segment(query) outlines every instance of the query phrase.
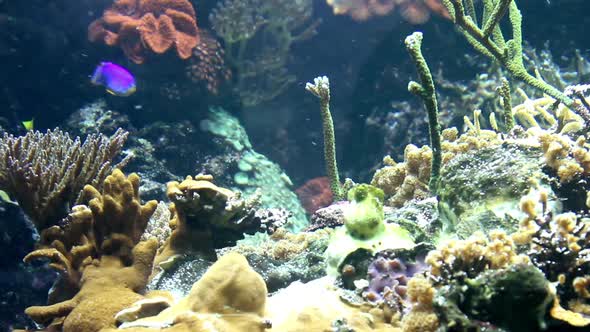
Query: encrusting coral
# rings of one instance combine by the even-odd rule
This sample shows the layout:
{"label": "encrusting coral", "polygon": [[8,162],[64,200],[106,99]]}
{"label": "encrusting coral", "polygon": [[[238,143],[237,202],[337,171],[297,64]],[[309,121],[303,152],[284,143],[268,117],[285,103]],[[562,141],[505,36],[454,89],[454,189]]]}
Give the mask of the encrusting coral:
{"label": "encrusting coral", "polygon": [[57,328],[61,328],[63,332],[98,331],[103,328],[115,326],[115,313],[141,299],[143,290],[152,271],[152,264],[157,248],[157,240],[139,241],[157,204],[154,200],[141,205],[138,194],[139,178],[135,173],[127,177],[119,170],[115,170],[104,181],[102,193],[90,185],[85,186],[81,200],[87,205],[79,205],[74,207],[65,225],[51,227],[43,231],[39,248],[26,256],[23,261],[28,262],[38,259],[49,259],[51,267],[59,272],[60,276],[50,295],[49,305],[29,307],[26,312],[35,322]]}
{"label": "encrusting coral", "polygon": [[68,134],[58,130],[49,130],[45,133],[30,130],[25,136],[15,137],[6,133],[0,139],[0,188],[14,197],[24,211],[32,220],[39,232],[57,223],[68,214],[71,206],[81,203],[81,191],[87,183],[100,189],[104,180],[113,169],[123,167],[128,161],[127,157],[117,164],[113,161],[120,152],[129,134],[120,128],[110,137],[102,135],[90,135],[82,142],[80,138],[72,139]]}
{"label": "encrusting coral", "polygon": [[[215,264],[210,267],[200,280],[194,284],[188,296],[155,315],[151,313],[141,312],[143,306],[134,306],[117,314],[118,321],[125,323],[120,327],[127,331],[210,331],[241,332],[245,331],[260,332],[270,328],[270,322],[263,317],[267,298],[267,289],[263,280],[249,265],[244,257],[235,253],[228,253],[220,258]],[[145,317],[136,320],[137,317]]]}
{"label": "encrusting coral", "polygon": [[171,48],[175,48],[179,57],[183,59],[188,59],[199,42],[199,33],[196,23],[196,13],[191,3],[187,0],[117,0],[110,8],[105,11],[102,17],[91,23],[88,29],[88,36],[90,41],[101,41],[110,46],[120,46],[128,58],[134,62],[140,64],[144,62],[149,51],[159,54],[164,53]]}

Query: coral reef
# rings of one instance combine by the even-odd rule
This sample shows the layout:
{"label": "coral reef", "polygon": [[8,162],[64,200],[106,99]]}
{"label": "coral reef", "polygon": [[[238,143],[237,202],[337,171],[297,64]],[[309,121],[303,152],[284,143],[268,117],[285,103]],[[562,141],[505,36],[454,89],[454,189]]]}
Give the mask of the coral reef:
{"label": "coral reef", "polygon": [[234,68],[235,90],[240,97],[242,104],[246,106],[254,106],[266,101],[271,100],[284,92],[295,81],[295,77],[286,68],[290,55],[290,50],[293,44],[307,39],[315,35],[319,21],[311,21],[313,10],[312,1],[308,0],[297,1],[279,0],[275,1],[253,0],[225,0],[218,3],[217,7],[213,10],[209,17],[213,29],[224,41],[225,53],[227,61]]}
{"label": "coral reef", "polygon": [[330,205],[333,201],[333,196],[330,187],[330,183],[328,177],[319,177],[307,181],[295,191],[304,208],[308,214],[312,215],[319,209]]}
{"label": "coral reef", "polygon": [[291,180],[278,165],[262,155],[254,151],[245,130],[237,119],[222,109],[210,109],[208,118],[201,122],[201,129],[214,135],[219,138],[219,144],[232,154],[237,154],[238,161],[232,165],[232,169],[237,168],[233,174],[230,188],[235,191],[240,191],[247,197],[252,196],[259,189],[263,194],[260,198],[262,208],[284,208],[293,214],[286,227],[293,231],[304,229],[308,223],[305,212],[295,193],[291,190],[292,184]]}
{"label": "coral reef", "polygon": [[161,54],[174,47],[180,59],[187,59],[192,56],[192,52],[199,42],[199,33],[196,23],[196,13],[191,3],[187,0],[118,0],[104,12],[102,17],[91,23],[88,29],[88,36],[90,41],[101,41],[110,46],[119,46],[130,60],[139,64],[143,63],[150,52]]}
{"label": "coral reef", "polygon": [[132,173],[128,178],[119,170],[115,170],[104,180],[102,193],[90,185],[84,186],[83,201],[86,205],[78,205],[73,208],[66,225],[47,228],[41,234],[40,247],[26,256],[24,261],[28,262],[43,258],[49,259],[51,267],[60,273],[60,278],[50,293],[49,305],[27,308],[26,313],[38,323],[61,329],[65,332],[72,331],[98,331],[103,328],[115,326],[114,314],[141,298],[140,292],[144,289],[152,269],[152,263],[157,247],[157,240],[139,241],[158,202],[152,201],[141,206],[138,195],[139,177]]}
{"label": "coral reef", "polygon": [[159,251],[155,261],[156,265],[163,264],[181,254],[191,252],[203,254],[203,258],[215,260],[216,256],[214,249],[230,245],[244,236],[244,233],[255,233],[261,229],[260,219],[255,218],[255,210],[258,205],[259,196],[253,196],[245,200],[240,198],[240,194],[215,185],[211,176],[205,175],[198,175],[194,177],[189,176],[182,182],[169,182],[167,186],[167,196],[172,202],[170,206],[172,217],[170,224],[172,231],[170,236]]}
{"label": "coral reef", "polygon": [[69,135],[59,130],[45,132],[31,131],[19,138],[5,133],[0,140],[0,187],[14,197],[25,212],[32,220],[39,232],[57,223],[69,213],[69,208],[82,201],[81,190],[89,184],[101,189],[104,180],[113,169],[122,167],[128,162],[127,158],[116,164],[114,160],[120,152],[127,137],[127,132],[118,129],[110,138],[100,134],[88,136],[82,143],[81,138],[71,139]]}
{"label": "coral reef", "polygon": [[364,21],[374,16],[385,16],[397,9],[403,18],[411,24],[422,24],[429,20],[431,12],[435,13],[444,17],[449,17],[445,8],[439,0],[386,0],[382,1],[372,0],[328,0],[327,2],[333,9],[334,14],[338,15],[347,14],[357,21]]}

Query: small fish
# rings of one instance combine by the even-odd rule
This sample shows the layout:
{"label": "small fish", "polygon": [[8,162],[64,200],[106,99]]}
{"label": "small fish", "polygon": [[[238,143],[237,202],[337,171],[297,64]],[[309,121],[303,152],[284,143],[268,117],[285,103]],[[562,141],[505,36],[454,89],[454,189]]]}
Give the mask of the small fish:
{"label": "small fish", "polygon": [[96,85],[103,85],[109,93],[118,96],[128,96],[132,94],[136,91],[136,84],[135,79],[129,71],[121,66],[110,62],[101,62],[97,67],[92,75],[91,82]]}
{"label": "small fish", "polygon": [[24,127],[27,131],[30,131],[34,129],[34,118],[30,119],[32,120],[27,121],[23,121],[21,122]]}
{"label": "small fish", "polygon": [[16,202],[11,200],[9,195],[5,191],[0,189],[0,201],[11,204],[15,205],[19,205]]}

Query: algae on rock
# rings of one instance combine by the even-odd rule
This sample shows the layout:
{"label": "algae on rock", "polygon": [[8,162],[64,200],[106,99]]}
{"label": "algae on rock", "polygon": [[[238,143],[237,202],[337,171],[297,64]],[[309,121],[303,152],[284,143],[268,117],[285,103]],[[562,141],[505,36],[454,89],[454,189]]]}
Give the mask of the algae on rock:
{"label": "algae on rock", "polygon": [[241,192],[247,197],[253,195],[259,188],[262,193],[261,202],[261,208],[284,208],[293,214],[286,227],[293,231],[300,231],[308,225],[306,214],[295,193],[291,188],[293,184],[290,179],[283,171],[280,166],[254,150],[245,130],[236,118],[221,108],[210,108],[209,117],[201,122],[201,129],[221,138],[223,143],[241,156],[236,166],[237,170],[233,175],[233,183],[232,190]]}

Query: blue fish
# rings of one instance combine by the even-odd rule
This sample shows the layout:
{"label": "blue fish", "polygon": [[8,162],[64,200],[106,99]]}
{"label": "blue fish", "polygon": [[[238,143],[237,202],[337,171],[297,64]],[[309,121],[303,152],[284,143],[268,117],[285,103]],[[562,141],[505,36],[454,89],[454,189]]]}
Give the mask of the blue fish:
{"label": "blue fish", "polygon": [[109,93],[118,96],[128,96],[132,94],[136,91],[136,84],[135,79],[129,71],[121,66],[110,62],[101,62],[96,68],[93,75],[92,74],[91,82],[96,85],[103,85]]}

